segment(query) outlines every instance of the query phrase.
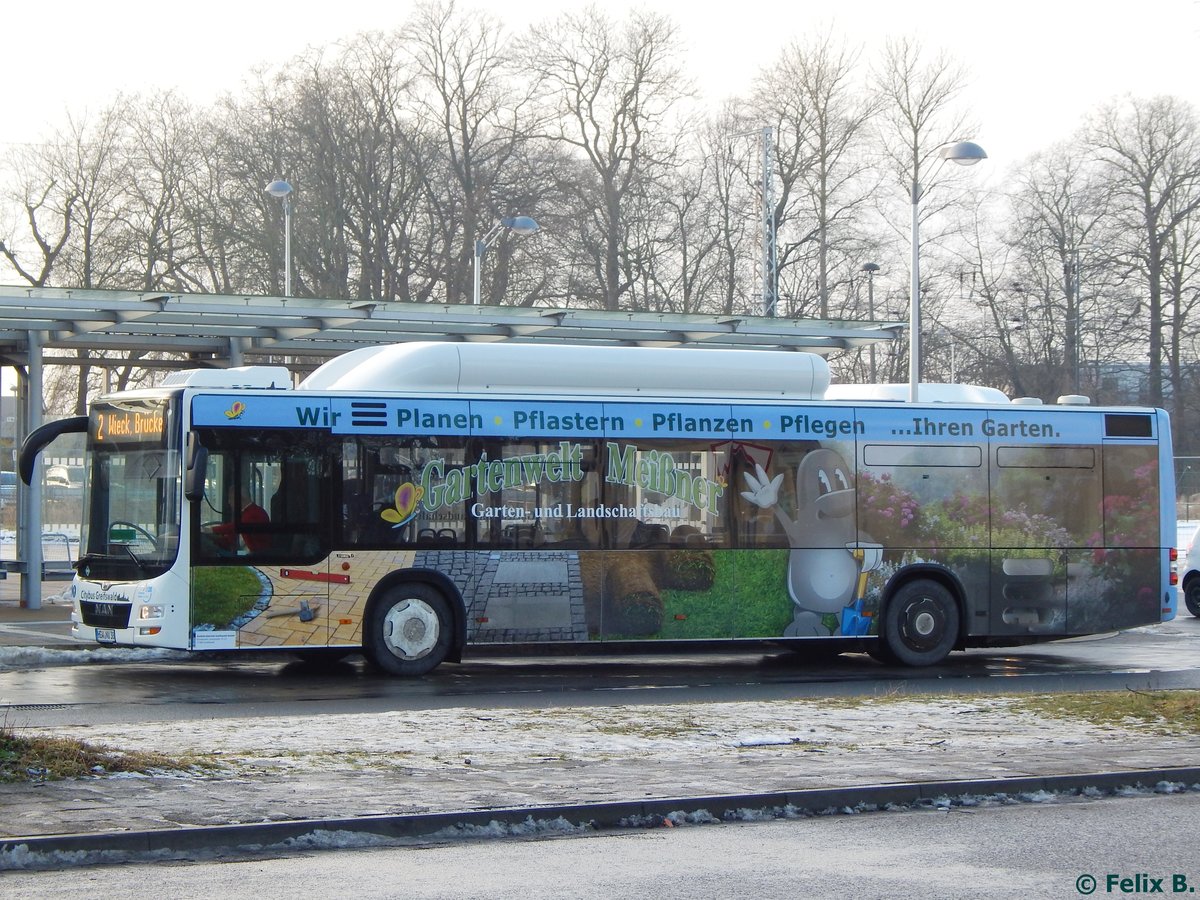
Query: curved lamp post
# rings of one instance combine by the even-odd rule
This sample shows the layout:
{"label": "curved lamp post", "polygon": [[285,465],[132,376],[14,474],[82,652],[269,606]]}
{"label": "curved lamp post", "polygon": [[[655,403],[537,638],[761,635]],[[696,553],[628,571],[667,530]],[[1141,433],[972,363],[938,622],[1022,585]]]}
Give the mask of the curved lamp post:
{"label": "curved lamp post", "polygon": [[[880,270],[880,266],[873,262],[866,262],[861,267],[861,271],[866,273],[868,281],[868,315],[870,322],[874,321],[874,296],[873,282],[875,274]],[[870,383],[875,383],[877,379],[876,357],[874,341],[869,347],[869,360],[870,370],[869,379]]]}
{"label": "curved lamp post", "polygon": [[[918,400],[920,373],[920,286],[919,263],[919,204],[923,189],[914,174],[911,193],[912,220],[911,225],[911,266],[909,335],[910,339],[910,403]],[[986,153],[978,144],[969,141],[960,141],[942,146],[938,151],[939,162],[935,168],[934,174],[947,159],[963,166],[971,166],[988,157]]]}
{"label": "curved lamp post", "polygon": [[293,189],[289,183],[281,179],[276,179],[265,186],[264,191],[271,196],[281,200],[284,214],[284,268],[285,282],[284,293],[285,297],[291,297],[291,251],[290,247],[291,217],[291,203],[290,199]]}
{"label": "curved lamp post", "polygon": [[504,217],[492,227],[482,238],[476,240],[474,246],[473,293],[473,305],[479,305],[481,301],[481,271],[482,257],[495,239],[505,230],[510,230],[519,235],[529,235],[537,232],[540,226],[533,218],[526,216]]}

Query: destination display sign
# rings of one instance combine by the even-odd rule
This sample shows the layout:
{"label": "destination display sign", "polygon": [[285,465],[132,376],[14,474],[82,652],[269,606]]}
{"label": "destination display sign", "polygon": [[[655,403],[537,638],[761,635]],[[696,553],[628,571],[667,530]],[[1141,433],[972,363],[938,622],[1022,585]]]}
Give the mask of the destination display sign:
{"label": "destination display sign", "polygon": [[118,405],[94,405],[90,416],[89,429],[91,441],[100,445],[136,443],[158,445],[163,443],[167,427],[167,402],[163,400],[146,400],[142,401],[123,402]]}

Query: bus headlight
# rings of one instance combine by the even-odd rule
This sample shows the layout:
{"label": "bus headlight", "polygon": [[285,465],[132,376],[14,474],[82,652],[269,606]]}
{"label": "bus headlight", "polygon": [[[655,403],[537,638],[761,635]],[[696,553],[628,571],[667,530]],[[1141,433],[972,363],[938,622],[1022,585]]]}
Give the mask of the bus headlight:
{"label": "bus headlight", "polygon": [[140,608],[139,614],[139,618],[143,620],[152,619],[158,619],[162,617],[164,608],[160,605],[145,605]]}

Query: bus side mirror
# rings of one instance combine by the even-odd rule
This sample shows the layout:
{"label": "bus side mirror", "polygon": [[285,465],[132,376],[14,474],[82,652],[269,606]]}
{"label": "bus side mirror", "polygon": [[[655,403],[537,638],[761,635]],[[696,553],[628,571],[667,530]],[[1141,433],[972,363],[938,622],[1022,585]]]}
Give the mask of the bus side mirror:
{"label": "bus side mirror", "polygon": [[204,496],[205,477],[208,459],[208,451],[200,442],[194,433],[190,433],[187,440],[184,490],[185,496],[189,501],[196,502],[200,501]]}

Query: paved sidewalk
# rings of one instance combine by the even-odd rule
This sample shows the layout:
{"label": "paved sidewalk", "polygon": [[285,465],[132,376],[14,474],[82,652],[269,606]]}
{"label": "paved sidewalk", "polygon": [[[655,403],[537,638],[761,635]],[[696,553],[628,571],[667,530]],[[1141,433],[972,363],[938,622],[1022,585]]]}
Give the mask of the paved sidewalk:
{"label": "paved sidewalk", "polygon": [[9,573],[7,578],[0,579],[0,646],[80,646],[70,635],[70,619],[72,607],[69,595],[70,582],[56,580],[42,582],[41,609],[26,608],[21,604],[20,591],[21,575]]}

